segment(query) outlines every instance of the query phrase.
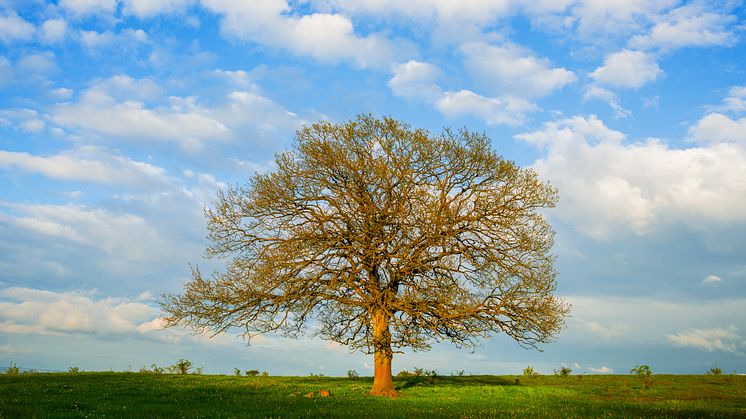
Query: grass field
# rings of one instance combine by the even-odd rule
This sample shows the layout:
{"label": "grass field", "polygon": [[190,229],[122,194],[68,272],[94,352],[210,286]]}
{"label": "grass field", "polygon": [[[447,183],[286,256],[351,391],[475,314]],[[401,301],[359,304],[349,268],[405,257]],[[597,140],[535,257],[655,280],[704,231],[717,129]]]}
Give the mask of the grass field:
{"label": "grass field", "polygon": [[[136,373],[56,373],[54,374],[0,375],[0,418],[45,417],[270,417],[277,418],[314,417],[385,417],[389,418],[438,417],[476,418],[501,417],[746,417],[746,376],[681,376],[657,375],[647,378],[632,376],[554,376],[522,377],[510,376],[416,377],[395,379],[401,397],[389,399],[366,396],[373,380],[369,378],[287,377],[249,377],[194,375],[163,375]],[[320,389],[330,390],[331,397],[304,397],[309,391],[317,394]]]}

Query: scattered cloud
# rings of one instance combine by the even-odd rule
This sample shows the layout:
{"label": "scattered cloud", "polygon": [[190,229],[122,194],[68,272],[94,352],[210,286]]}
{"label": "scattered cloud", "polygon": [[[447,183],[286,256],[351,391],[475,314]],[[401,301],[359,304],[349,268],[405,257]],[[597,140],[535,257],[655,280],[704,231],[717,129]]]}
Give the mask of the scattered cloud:
{"label": "scattered cloud", "polygon": [[617,324],[610,326],[606,326],[594,321],[584,321],[582,323],[585,330],[606,338],[611,338],[621,336],[627,334],[632,330],[630,326],[625,324]]}
{"label": "scattered cloud", "polygon": [[226,334],[219,335],[211,339],[208,335],[190,335],[187,331],[177,328],[163,330],[163,319],[157,317],[158,309],[135,299],[111,297],[98,297],[96,290],[84,291],[80,290],[61,292],[22,287],[11,287],[0,290],[0,332],[10,334],[62,335],[79,334],[106,337],[134,337],[168,343],[194,343],[218,345],[235,345],[238,341],[235,336]]}
{"label": "scattered cloud", "polygon": [[612,109],[617,118],[625,118],[631,115],[630,111],[622,107],[616,94],[616,93],[602,87],[595,85],[591,85],[586,88],[583,98],[585,100],[599,100],[608,104]]}
{"label": "scattered cloud", "polygon": [[151,18],[161,14],[168,14],[182,12],[194,4],[197,0],[122,0],[124,13],[134,15],[140,18]]}
{"label": "scattered cloud", "polygon": [[578,116],[545,123],[542,129],[515,136],[520,140],[533,144],[545,150],[545,156],[534,163],[533,167],[562,191],[562,199],[558,207],[557,216],[570,222],[579,230],[597,239],[607,239],[625,231],[631,231],[642,236],[661,223],[684,222],[688,224],[746,222],[746,185],[740,180],[746,178],[746,149],[736,144],[716,144],[680,149],[673,148],[656,139],[626,143],[624,134],[609,128],[594,115],[588,117]]}
{"label": "scattered cloud", "polygon": [[674,334],[670,334],[666,335],[668,342],[673,345],[679,347],[690,347],[703,350],[708,352],[721,351],[726,352],[739,353],[743,344],[743,339],[736,333],[737,329],[733,324],[725,327],[719,327],[708,329],[690,329]]}
{"label": "scattered cloud", "polygon": [[35,31],[35,27],[12,11],[4,11],[2,15],[0,15],[0,41],[9,44],[16,41],[27,41],[33,39]]}
{"label": "scattered cloud", "polygon": [[613,369],[606,366],[603,366],[598,368],[590,367],[588,369],[590,372],[600,374],[609,374],[614,372],[614,370]]}
{"label": "scattered cloud", "polygon": [[597,68],[589,75],[597,82],[615,87],[638,88],[649,82],[656,80],[663,72],[654,60],[652,56],[642,51],[634,51],[625,49],[621,51],[607,55],[604,62],[603,66]]}
{"label": "scattered cloud", "polygon": [[729,89],[728,95],[723,101],[723,105],[715,109],[725,111],[735,112],[739,113],[742,112],[746,112],[746,86],[734,86]]}
{"label": "scattered cloud", "polygon": [[391,90],[398,96],[410,99],[421,99],[430,103],[437,101],[442,96],[443,92],[436,82],[442,72],[437,66],[427,63],[411,60],[407,62],[399,65],[394,68],[394,76],[389,80],[388,85]]}
{"label": "scattered cloud", "polygon": [[714,275],[707,275],[702,281],[703,283],[708,284],[718,284],[722,282],[722,278],[718,276]]}
{"label": "scattered cloud", "polygon": [[41,39],[44,43],[51,44],[63,41],[67,33],[68,26],[66,21],[63,19],[51,19],[44,21],[41,27]]}
{"label": "scattered cloud", "polygon": [[38,156],[23,152],[0,151],[0,167],[7,169],[13,168],[32,173],[39,173],[52,178],[63,180],[71,180],[114,185],[148,188],[162,186],[169,182],[163,169],[119,155],[112,154],[106,150],[96,146],[85,146],[49,156]]}
{"label": "scattered cloud", "polygon": [[736,37],[729,27],[733,23],[739,19],[735,16],[707,10],[702,2],[693,2],[673,9],[658,19],[650,32],[644,35],[635,35],[629,43],[636,48],[669,50],[693,46],[699,47],[708,46],[721,46],[733,43]]}
{"label": "scattered cloud", "polygon": [[465,56],[465,68],[489,90],[494,94],[508,94],[520,97],[543,97],[577,80],[573,72],[563,68],[552,68],[548,59],[536,57],[534,53],[526,48],[513,44],[505,44],[496,46],[480,43],[471,43],[463,46],[462,51]]}
{"label": "scattered cloud", "polygon": [[524,123],[525,114],[537,110],[535,105],[521,98],[515,97],[499,97],[495,98],[482,96],[469,90],[461,90],[457,92],[445,92],[442,98],[436,101],[435,106],[440,112],[449,117],[453,117],[463,115],[473,115],[480,118],[489,124],[502,124],[516,126]]}
{"label": "scattered cloud", "polygon": [[264,2],[236,2],[229,0],[203,0],[202,5],[211,11],[222,16],[221,31],[226,36],[252,42],[270,47],[286,50],[299,55],[311,57],[322,62],[349,62],[359,67],[386,67],[395,61],[399,48],[381,34],[357,35],[351,19],[340,14],[324,13],[316,13],[301,15],[292,13],[292,9],[286,0],[272,0]]}
{"label": "scattered cloud", "polygon": [[727,143],[732,142],[746,144],[746,116],[738,119],[733,119],[721,113],[710,113],[699,120],[696,124],[689,128],[689,133],[692,139],[701,143]]}
{"label": "scattered cloud", "polygon": [[58,4],[63,8],[74,15],[84,16],[87,15],[112,14],[115,12],[117,5],[117,0],[60,0]]}

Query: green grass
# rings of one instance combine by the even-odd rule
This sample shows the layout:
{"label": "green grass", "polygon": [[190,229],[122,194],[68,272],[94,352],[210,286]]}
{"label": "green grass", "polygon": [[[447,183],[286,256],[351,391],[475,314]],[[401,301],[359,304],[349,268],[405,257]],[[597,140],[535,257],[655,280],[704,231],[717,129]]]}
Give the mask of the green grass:
{"label": "green grass", "polygon": [[[162,375],[135,373],[58,373],[56,374],[0,375],[0,418],[85,417],[274,417],[360,417],[415,418],[456,417],[461,418],[518,417],[746,417],[746,376],[681,376],[657,375],[647,378],[631,376],[605,376],[533,377],[511,376],[417,377],[395,379],[401,395],[396,400],[366,396],[373,381],[369,378],[354,379],[319,377],[250,377],[191,375]],[[304,394],[329,389],[332,397],[307,399]]]}

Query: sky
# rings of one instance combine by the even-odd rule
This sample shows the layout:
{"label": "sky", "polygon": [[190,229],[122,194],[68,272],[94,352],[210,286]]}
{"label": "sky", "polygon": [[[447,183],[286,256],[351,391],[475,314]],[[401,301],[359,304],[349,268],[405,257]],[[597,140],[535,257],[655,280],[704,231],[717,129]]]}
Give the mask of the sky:
{"label": "sky", "polygon": [[233,368],[265,370],[272,375],[344,375],[348,369],[372,376],[372,357],[314,338],[312,324],[307,337],[293,340],[269,334],[247,342],[231,334],[210,337],[179,329],[162,330],[157,298],[164,293],[180,293],[193,265],[204,271],[219,270],[225,261],[203,259],[206,243],[203,210],[227,184],[244,184],[254,173],[272,171],[274,154],[290,147],[296,129],[319,120],[346,121],[361,113],[392,117],[437,134],[446,126],[486,133],[499,154],[533,170],[559,190],[559,205],[545,214],[556,231],[557,293],[574,307],[564,330],[540,351],[523,349],[502,334],[483,341],[472,351],[440,343],[427,352],[395,354],[393,372],[421,367],[442,373],[517,374],[528,365],[545,374],[566,365],[576,373],[626,373],[637,364],[648,364],[655,373],[700,374],[717,365],[725,372],[746,372],[746,10],[742,1],[612,0],[256,0],[0,0],[0,367],[15,362],[19,367],[59,371],[75,365],[84,370],[131,370],[188,359],[207,373],[232,373]]}

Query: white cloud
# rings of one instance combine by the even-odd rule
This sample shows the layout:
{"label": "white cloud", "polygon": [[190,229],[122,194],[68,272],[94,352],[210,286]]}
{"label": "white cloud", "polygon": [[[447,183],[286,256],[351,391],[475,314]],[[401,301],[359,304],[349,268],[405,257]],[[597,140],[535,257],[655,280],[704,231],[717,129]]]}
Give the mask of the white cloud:
{"label": "white cloud", "polygon": [[648,34],[634,36],[629,44],[637,48],[659,48],[665,50],[675,49],[690,46],[720,46],[729,44],[735,41],[736,37],[727,27],[738,19],[734,16],[728,15],[705,10],[701,2],[694,2],[674,9],[662,17],[658,21]]}
{"label": "white cloud", "polygon": [[614,372],[614,370],[613,369],[606,366],[603,366],[598,368],[590,367],[589,366],[589,371],[593,373],[602,374],[609,374]]}
{"label": "white cloud", "polygon": [[707,275],[702,281],[703,283],[708,284],[717,284],[722,282],[722,278],[718,276],[714,275]]}
{"label": "white cloud", "polygon": [[461,90],[457,92],[445,92],[442,98],[438,99],[435,103],[435,107],[442,113],[450,117],[454,117],[462,115],[472,115],[480,118],[489,124],[494,124],[519,125],[523,123],[526,113],[536,110],[536,106],[521,98],[515,97],[502,97],[494,98],[482,96],[471,91],[467,90]]}
{"label": "white cloud", "polygon": [[63,127],[87,134],[91,140],[98,138],[104,141],[114,139],[147,144],[158,143],[176,144],[181,150],[192,154],[204,152],[207,143],[221,142],[225,144],[232,140],[237,140],[250,132],[260,137],[276,136],[280,130],[296,128],[299,122],[296,115],[286,110],[271,100],[256,93],[247,91],[231,91],[214,107],[209,108],[199,103],[196,98],[172,96],[165,98],[159,85],[148,79],[134,79],[121,75],[96,82],[81,94],[78,101],[59,104],[52,109],[52,120]]}
{"label": "white cloud", "polygon": [[29,54],[20,58],[16,65],[18,72],[27,75],[43,76],[48,75],[56,70],[57,68],[54,54],[50,52],[45,52],[41,53]]}
{"label": "white cloud", "polygon": [[746,86],[734,86],[729,89],[729,93],[727,97],[723,100],[723,105],[719,109],[721,110],[735,112],[746,112]]}
{"label": "white cloud", "polygon": [[632,329],[629,325],[623,324],[617,324],[609,326],[603,325],[597,322],[593,321],[583,321],[582,324],[584,329],[605,338],[612,338],[624,335],[630,333]]}
{"label": "white cloud", "polygon": [[429,102],[433,102],[440,98],[443,93],[436,82],[443,72],[437,66],[430,64],[411,60],[406,63],[398,65],[394,69],[394,76],[389,80],[388,85],[391,90],[398,96],[410,99],[421,99]]}
{"label": "white cloud", "polygon": [[158,229],[143,218],[132,214],[115,212],[103,209],[92,209],[76,205],[51,205],[5,204],[21,214],[10,221],[28,233],[34,233],[42,236],[49,240],[57,240],[65,243],[98,249],[115,258],[131,262],[161,262],[178,256],[171,254],[173,249],[181,247],[173,242],[176,238],[160,235]]}
{"label": "white cloud", "polygon": [[559,190],[562,196],[555,215],[573,224],[579,230],[597,239],[606,239],[631,230],[637,234],[646,234],[657,225],[669,223],[683,223],[694,225],[746,222],[746,184],[740,180],[746,178],[746,149],[735,144],[718,144],[682,149],[674,149],[654,139],[628,144],[623,143],[624,134],[610,129],[595,116],[575,117],[546,123],[541,130],[516,136],[516,138],[536,145],[546,150],[546,155],[532,165],[544,179],[549,179]]}
{"label": "white cloud", "polygon": [[101,148],[90,146],[85,146],[80,148],[49,156],[38,156],[23,152],[0,151],[0,167],[7,168],[16,168],[27,172],[38,173],[54,178],[64,180],[76,180],[96,183],[133,186],[143,188],[150,188],[169,183],[163,169],[119,155],[113,155]]}
{"label": "white cloud", "polygon": [[60,0],[59,5],[68,11],[76,15],[105,14],[113,14],[117,6],[117,0]]}
{"label": "white cloud", "polygon": [[7,44],[18,40],[25,41],[32,39],[34,35],[35,30],[34,26],[20,17],[15,13],[12,12],[6,15],[0,15],[0,41],[1,41]]}
{"label": "white cloud", "polygon": [[185,10],[196,2],[196,0],[122,0],[124,7],[123,11],[126,13],[135,15],[140,18],[148,18],[163,14],[167,14],[181,12]]}
{"label": "white cloud", "polygon": [[465,64],[467,71],[479,80],[485,87],[498,94],[509,94],[521,97],[542,97],[573,82],[577,79],[574,73],[563,68],[552,68],[548,59],[536,58],[531,51],[516,45],[510,44],[495,46],[479,43],[471,43],[463,46],[461,51],[466,55]]}
{"label": "white cloud", "polygon": [[100,32],[95,31],[79,30],[79,37],[80,41],[84,48],[90,50],[94,50],[105,47],[110,45],[114,42],[116,38],[114,34],[110,31]]}
{"label": "white cloud", "polygon": [[359,67],[385,67],[394,61],[398,48],[381,34],[370,34],[366,36],[357,36],[351,19],[339,14],[317,13],[304,15],[292,14],[293,10],[286,0],[270,0],[263,2],[237,2],[230,0],[202,0],[202,5],[212,12],[222,15],[221,30],[225,35],[271,47],[283,49],[299,55],[309,56],[323,62],[350,62]]}
{"label": "white cloud", "polygon": [[631,88],[638,88],[649,82],[656,80],[663,72],[651,56],[641,51],[633,51],[625,49],[621,51],[607,55],[603,66],[599,67],[589,75],[596,81],[605,84],[613,86]]}
{"label": "white cloud", "polygon": [[43,22],[41,29],[41,39],[46,43],[54,43],[62,41],[65,37],[67,30],[68,26],[66,21],[62,19],[50,19]]}
{"label": "white cloud", "polygon": [[692,138],[701,143],[725,143],[732,142],[746,144],[746,116],[735,120],[720,113],[710,113],[702,118],[693,126],[689,128],[689,133]]}
{"label": "white cloud", "polygon": [[232,335],[223,334],[211,339],[208,335],[190,335],[186,330],[175,328],[163,330],[163,320],[159,318],[157,309],[136,299],[108,297],[98,299],[95,291],[76,291],[60,292],[20,287],[13,287],[0,290],[0,332],[14,334],[63,335],[76,334],[92,335],[105,337],[128,336],[169,343],[180,343],[191,342],[214,345],[233,345],[239,341]]}
{"label": "white cloud", "polygon": [[630,111],[622,107],[616,94],[611,91],[595,85],[591,85],[586,88],[583,98],[585,100],[600,100],[607,103],[611,107],[614,112],[616,117],[621,118],[627,117],[631,115]]}
{"label": "white cloud", "polygon": [[648,21],[656,17],[659,13],[676,4],[677,0],[578,0],[569,8],[570,16],[580,35],[588,40],[598,40],[593,38],[599,36],[603,37],[611,35],[620,36],[638,30]]}
{"label": "white cloud", "polygon": [[668,342],[678,347],[691,347],[709,352],[720,351],[735,353],[741,353],[740,349],[743,345],[743,339],[736,333],[737,329],[733,324],[726,327],[719,327],[707,329],[690,329],[674,334],[670,334],[666,335]]}

